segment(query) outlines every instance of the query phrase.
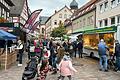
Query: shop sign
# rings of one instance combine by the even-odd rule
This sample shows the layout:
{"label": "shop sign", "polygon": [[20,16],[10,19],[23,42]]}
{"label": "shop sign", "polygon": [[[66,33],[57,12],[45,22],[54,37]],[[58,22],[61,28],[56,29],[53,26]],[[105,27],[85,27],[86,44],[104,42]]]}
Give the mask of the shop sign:
{"label": "shop sign", "polygon": [[99,33],[103,33],[116,32],[117,31],[117,27],[115,26],[110,26],[112,27],[108,27],[96,29],[84,31],[84,34],[92,34]]}
{"label": "shop sign", "polygon": [[94,34],[95,33],[95,29],[91,30],[84,31],[84,34]]}
{"label": "shop sign", "polygon": [[14,27],[14,23],[0,23],[0,27],[4,27],[2,26],[7,27]]}
{"label": "shop sign", "polygon": [[98,33],[103,33],[112,32],[116,32],[117,31],[117,27],[115,26],[111,26],[113,27],[107,27],[99,29],[96,29],[95,32]]}

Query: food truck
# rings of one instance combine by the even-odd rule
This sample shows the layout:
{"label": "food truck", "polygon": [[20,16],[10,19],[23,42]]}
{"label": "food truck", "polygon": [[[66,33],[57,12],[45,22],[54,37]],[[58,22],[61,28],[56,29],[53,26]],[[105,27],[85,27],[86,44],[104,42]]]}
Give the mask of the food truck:
{"label": "food truck", "polygon": [[110,26],[112,27],[99,28],[91,30],[84,31],[83,37],[84,47],[83,52],[89,55],[91,56],[89,57],[94,57],[92,56],[97,57],[99,58],[98,51],[98,44],[100,40],[100,39],[104,39],[104,40],[106,44],[109,48],[109,52],[106,53],[110,55],[113,54],[114,54],[114,47],[115,49],[114,41],[117,40],[120,42],[120,26]]}

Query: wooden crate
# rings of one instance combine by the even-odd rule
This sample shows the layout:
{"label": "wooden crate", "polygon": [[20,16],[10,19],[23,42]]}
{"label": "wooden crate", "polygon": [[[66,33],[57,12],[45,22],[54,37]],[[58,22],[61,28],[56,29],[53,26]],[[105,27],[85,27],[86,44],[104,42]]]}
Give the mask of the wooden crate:
{"label": "wooden crate", "polygon": [[[15,63],[16,59],[16,53],[14,52],[10,53],[8,53],[7,58],[7,66],[6,67],[8,68],[10,68],[13,63]],[[5,66],[6,54],[4,53],[1,55],[0,56],[1,68],[4,69],[5,68]]]}

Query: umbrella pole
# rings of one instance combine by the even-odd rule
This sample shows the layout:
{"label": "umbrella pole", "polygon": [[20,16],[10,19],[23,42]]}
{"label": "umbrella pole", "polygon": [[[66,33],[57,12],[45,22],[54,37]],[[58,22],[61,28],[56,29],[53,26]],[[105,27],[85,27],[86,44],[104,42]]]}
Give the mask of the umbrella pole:
{"label": "umbrella pole", "polygon": [[6,52],[5,59],[5,70],[7,70],[7,39],[6,41],[6,45],[5,43],[6,47],[4,48],[6,48]]}

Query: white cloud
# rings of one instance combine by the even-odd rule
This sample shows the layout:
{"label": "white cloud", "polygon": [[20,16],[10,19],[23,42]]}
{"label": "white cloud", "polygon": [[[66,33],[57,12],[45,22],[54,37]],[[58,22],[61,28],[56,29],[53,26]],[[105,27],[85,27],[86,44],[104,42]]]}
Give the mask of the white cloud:
{"label": "white cloud", "polygon": [[[42,15],[46,16],[44,15],[49,16],[53,14],[55,10],[59,10],[60,9],[66,5],[69,6],[72,1],[73,0],[28,0],[29,4],[29,6],[32,12],[33,11],[39,9],[43,9],[42,13],[40,14]],[[78,2],[79,6],[79,7],[89,1],[90,0],[75,0]]]}

